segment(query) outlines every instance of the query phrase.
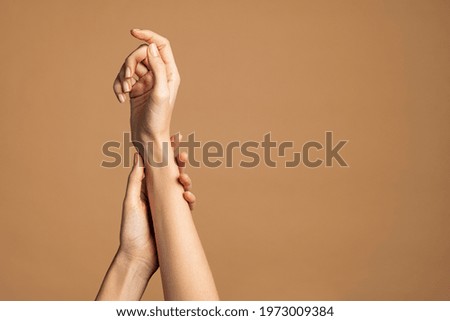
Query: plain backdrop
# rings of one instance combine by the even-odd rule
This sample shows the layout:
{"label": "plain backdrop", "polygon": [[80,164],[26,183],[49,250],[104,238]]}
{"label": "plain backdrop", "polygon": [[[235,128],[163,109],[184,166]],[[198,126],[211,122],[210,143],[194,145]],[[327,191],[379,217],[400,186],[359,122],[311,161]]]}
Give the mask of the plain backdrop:
{"label": "plain backdrop", "polygon": [[[0,250],[0,300],[93,300],[118,245],[121,208],[129,168],[102,169],[102,145],[109,140],[119,140],[128,129],[129,106],[118,104],[112,91],[113,80],[126,55],[140,44],[128,34],[131,27],[148,28],[167,36],[171,41],[182,79],[171,132],[192,133],[202,141],[260,140],[268,131],[276,141],[291,140],[298,151],[307,140],[324,141],[325,131],[333,131],[336,139],[350,140],[340,153],[351,166],[310,169],[260,166],[256,168],[189,168],[198,202],[194,215],[222,300],[450,300],[450,174],[450,18],[450,2],[435,0],[412,1],[254,1],[21,1],[3,0],[0,5],[1,69]],[[163,299],[159,276],[155,274],[143,299]]]}

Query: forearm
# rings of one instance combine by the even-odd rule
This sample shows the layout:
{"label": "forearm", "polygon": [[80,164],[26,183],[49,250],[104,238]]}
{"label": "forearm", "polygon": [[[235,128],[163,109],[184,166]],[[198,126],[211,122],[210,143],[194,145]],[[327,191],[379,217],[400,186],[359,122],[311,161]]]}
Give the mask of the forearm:
{"label": "forearm", "polygon": [[[172,147],[165,150],[162,147],[163,141],[170,145],[169,136],[154,140],[152,153],[146,152],[146,181],[148,194],[150,202],[155,234],[165,300],[217,300],[218,297],[212,274],[210,269],[187,203],[182,196],[183,188],[178,182],[179,171],[175,162]],[[164,151],[166,154],[168,165],[160,167],[150,165],[149,157],[158,162],[162,160]]]}
{"label": "forearm", "polygon": [[96,299],[97,301],[110,300],[112,301],[121,300],[131,301],[140,300],[151,277],[155,271],[153,270],[146,264],[129,257],[125,254],[119,251],[118,250],[104,279]]}

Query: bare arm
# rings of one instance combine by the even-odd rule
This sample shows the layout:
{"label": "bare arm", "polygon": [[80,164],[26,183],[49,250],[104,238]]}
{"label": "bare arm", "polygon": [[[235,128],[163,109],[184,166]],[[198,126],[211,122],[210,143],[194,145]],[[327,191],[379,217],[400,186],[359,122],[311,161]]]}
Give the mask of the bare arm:
{"label": "bare arm", "polygon": [[[170,300],[218,300],[218,296],[212,275],[188,205],[181,196],[180,186],[177,182],[178,172],[177,166],[174,161],[169,161],[167,167],[151,167],[147,161],[146,170],[149,174],[146,181],[150,204],[155,204],[151,208],[153,215],[153,219],[165,299]],[[154,139],[155,146],[152,155],[146,155],[147,158],[151,156],[160,160],[162,151],[160,147],[163,142],[167,142],[167,137]],[[169,150],[168,160],[173,160],[172,150]]]}
{"label": "bare arm", "polygon": [[95,301],[107,301],[111,300],[116,301],[120,300],[133,301],[140,300],[153,273],[146,265],[140,262],[126,256],[122,252],[118,251],[111,264],[103,281]]}
{"label": "bare arm", "polygon": [[[159,266],[156,248],[154,232],[145,186],[145,177],[142,157],[135,153],[133,167],[129,176],[123,207],[120,238],[120,245],[103,281],[97,296],[95,300],[125,300],[129,301],[140,300],[147,286],[148,282]],[[181,174],[179,178],[182,185],[180,185],[182,191],[180,195],[183,200],[187,201],[187,206],[193,208],[195,201],[195,196],[189,191],[191,187],[191,181],[188,175],[183,172],[183,167],[179,167]],[[177,160],[180,166],[184,165],[184,160],[187,159],[187,154],[181,155]]]}
{"label": "bare arm", "polygon": [[[163,149],[163,144],[170,146],[169,134],[171,117],[180,80],[169,42],[164,38],[152,31],[133,29],[132,35],[148,44],[137,49],[128,57],[117,78],[114,87],[118,99],[123,102],[125,93],[129,93],[131,106],[131,125],[133,140],[144,159],[146,174],[146,185],[151,208],[164,294],[166,300],[217,300],[218,296],[214,281],[188,205],[182,197],[183,191],[177,180],[179,175],[172,148]],[[155,166],[151,161],[160,162],[164,159],[168,161],[166,166]],[[147,143],[152,143],[153,150],[148,147]],[[146,73],[144,67],[151,71]]]}
{"label": "bare arm", "polygon": [[137,153],[134,157],[133,167],[129,176],[123,205],[120,238],[120,245],[103,281],[98,294],[95,300],[140,300],[144,292],[149,280],[158,268],[158,261],[155,242],[151,224],[151,220],[150,213],[148,209],[148,202],[143,184],[145,175],[142,160]]}

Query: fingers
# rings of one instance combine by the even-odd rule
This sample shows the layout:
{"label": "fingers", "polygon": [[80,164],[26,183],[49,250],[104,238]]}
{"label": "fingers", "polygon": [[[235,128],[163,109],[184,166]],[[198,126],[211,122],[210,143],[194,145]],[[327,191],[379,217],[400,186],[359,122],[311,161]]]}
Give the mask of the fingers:
{"label": "fingers", "polygon": [[191,192],[189,191],[185,191],[183,194],[184,199],[188,202],[190,209],[193,210],[195,205],[196,199],[195,195]]}
{"label": "fingers", "polygon": [[133,98],[141,95],[149,90],[149,88],[153,88],[154,83],[152,73],[153,72],[149,71],[132,86],[132,90],[129,94],[130,98]]}
{"label": "fingers", "polygon": [[191,192],[189,191],[187,191],[183,193],[183,195],[186,201],[188,201],[190,203],[195,203],[196,199],[195,195]]}
{"label": "fingers", "polygon": [[188,156],[187,152],[183,152],[179,153],[176,159],[180,174],[183,174],[185,170],[187,161],[188,161]]}
{"label": "fingers", "polygon": [[[186,164],[188,161],[188,156],[187,152],[181,152],[176,156],[176,160],[179,170],[180,174],[183,174],[185,170]],[[177,154],[178,150],[178,149],[181,139],[182,141],[183,135],[179,133],[170,137],[171,143],[171,145],[174,149]]]}
{"label": "fingers", "polygon": [[[126,101],[126,94],[132,91],[134,84],[137,84],[136,89],[142,89],[143,85],[147,85],[151,83],[154,90],[154,98],[162,100],[169,98],[169,103],[173,104],[180,81],[178,70],[176,66],[169,40],[151,31],[147,30],[133,29],[130,33],[136,38],[144,41],[148,43],[140,46],[127,57],[114,82],[113,88],[118,100],[122,103]],[[151,76],[147,72],[152,71]],[[143,79],[142,83],[138,80]]]}
{"label": "fingers", "polygon": [[113,90],[116,95],[116,96],[120,103],[121,103],[125,102],[126,98],[125,94],[123,92],[121,83],[119,78],[117,76],[116,78],[113,85]]}
{"label": "fingers", "polygon": [[118,78],[120,83],[122,87],[122,92],[127,93],[131,91],[131,85],[129,81],[136,74],[136,70],[140,63],[147,58],[147,45],[141,45],[135,50],[127,57],[118,74]]}
{"label": "fingers", "polygon": [[185,152],[178,153],[178,151],[179,145],[183,137],[184,136],[180,133],[177,134],[170,137],[171,142],[171,146],[174,148],[175,154],[177,154],[176,159],[175,157],[179,170],[180,174],[183,173],[186,166],[186,163],[188,159],[188,154]]}
{"label": "fingers", "polygon": [[142,186],[142,182],[145,176],[144,171],[143,161],[141,157],[137,152],[134,156],[133,166],[128,178],[128,180],[125,199],[139,199],[141,192]]}
{"label": "fingers", "polygon": [[180,77],[169,41],[162,36],[150,30],[132,29],[131,34],[137,39],[145,41],[149,44],[154,43],[159,51],[166,68],[167,78],[167,85],[171,93],[173,93],[170,98],[170,103],[173,104],[177,93],[180,82]]}
{"label": "fingers", "polygon": [[132,28],[131,33],[135,38],[147,42],[148,44],[155,43],[158,49],[161,54],[162,59],[167,66],[168,72],[168,80],[176,80],[176,78],[179,78],[178,72],[173,54],[170,43],[167,39],[156,33],[149,30],[133,29]]}
{"label": "fingers", "polygon": [[141,61],[136,67],[135,72],[135,76],[137,79],[138,80],[148,73],[149,70],[148,69],[145,64],[144,65]]}
{"label": "fingers", "polygon": [[122,103],[127,99],[125,94],[130,92],[132,88],[136,81],[143,77],[148,73],[148,69],[145,64],[147,59],[147,45],[141,45],[135,50],[126,58],[124,63],[121,68],[114,82],[113,89],[119,101]]}
{"label": "fingers", "polygon": [[182,184],[185,191],[190,191],[192,187],[192,182],[190,178],[186,173],[181,173],[179,177],[179,182]]}
{"label": "fingers", "polygon": [[[143,44],[144,45],[141,45],[135,50],[126,58],[121,70],[122,71],[118,74],[121,76],[121,80],[129,79],[133,77],[139,64],[147,58],[147,45]],[[130,90],[125,90],[126,93]]]}
{"label": "fingers", "polygon": [[167,81],[166,67],[159,53],[157,46],[153,42],[148,46],[147,55],[148,59],[150,68],[153,74],[154,80],[154,88],[153,86],[154,93],[154,97],[161,102],[169,98],[169,90],[168,86]]}
{"label": "fingers", "polygon": [[178,148],[179,144],[183,137],[184,136],[180,133],[176,133],[178,134],[173,135],[170,137],[171,145],[175,150]]}
{"label": "fingers", "polygon": [[[192,181],[188,174],[184,173],[185,166],[189,155],[185,152],[183,152],[176,156],[176,160],[180,171],[179,181],[182,185],[184,189],[183,196],[188,203],[191,210],[193,210],[196,199],[195,195],[190,191],[192,188]],[[172,144],[175,149],[178,147],[179,143],[182,139],[182,134],[177,134],[180,136],[172,135],[170,139]]]}

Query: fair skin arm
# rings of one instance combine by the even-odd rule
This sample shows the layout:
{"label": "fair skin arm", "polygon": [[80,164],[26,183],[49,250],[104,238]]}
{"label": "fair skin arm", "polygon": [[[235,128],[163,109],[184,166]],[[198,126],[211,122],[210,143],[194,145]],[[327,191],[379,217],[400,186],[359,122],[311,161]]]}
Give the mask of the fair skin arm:
{"label": "fair skin arm", "polygon": [[[171,117],[180,81],[178,72],[169,42],[164,38],[151,31],[146,30],[132,29],[132,35],[148,44],[138,48],[126,59],[114,83],[114,89],[119,101],[123,102],[125,93],[130,95],[131,113],[131,127],[133,140],[140,143],[153,142],[152,151],[141,144],[138,148],[144,159],[146,175],[146,184],[153,220],[164,295],[166,300],[218,300],[218,295],[213,278],[188,205],[182,197],[183,190],[178,181],[178,172],[173,150],[169,147],[165,156],[162,144],[169,144],[170,140],[169,134]],[[167,167],[152,166],[150,160],[160,162],[163,158],[167,159]],[[152,72],[145,72],[144,67],[148,68]]]}
{"label": "fair skin arm", "polygon": [[[142,158],[136,153],[134,160],[133,167],[128,179],[126,194],[123,204],[122,219],[120,237],[120,245],[104,279],[98,294],[95,300],[140,300],[151,277],[155,273],[159,266],[152,224],[145,187],[145,176]],[[184,164],[188,154],[183,153],[176,159],[180,167],[180,175],[179,180],[183,185],[184,189],[183,196],[192,209],[195,202],[195,196],[190,192],[191,186],[191,181],[188,175],[184,173]]]}

